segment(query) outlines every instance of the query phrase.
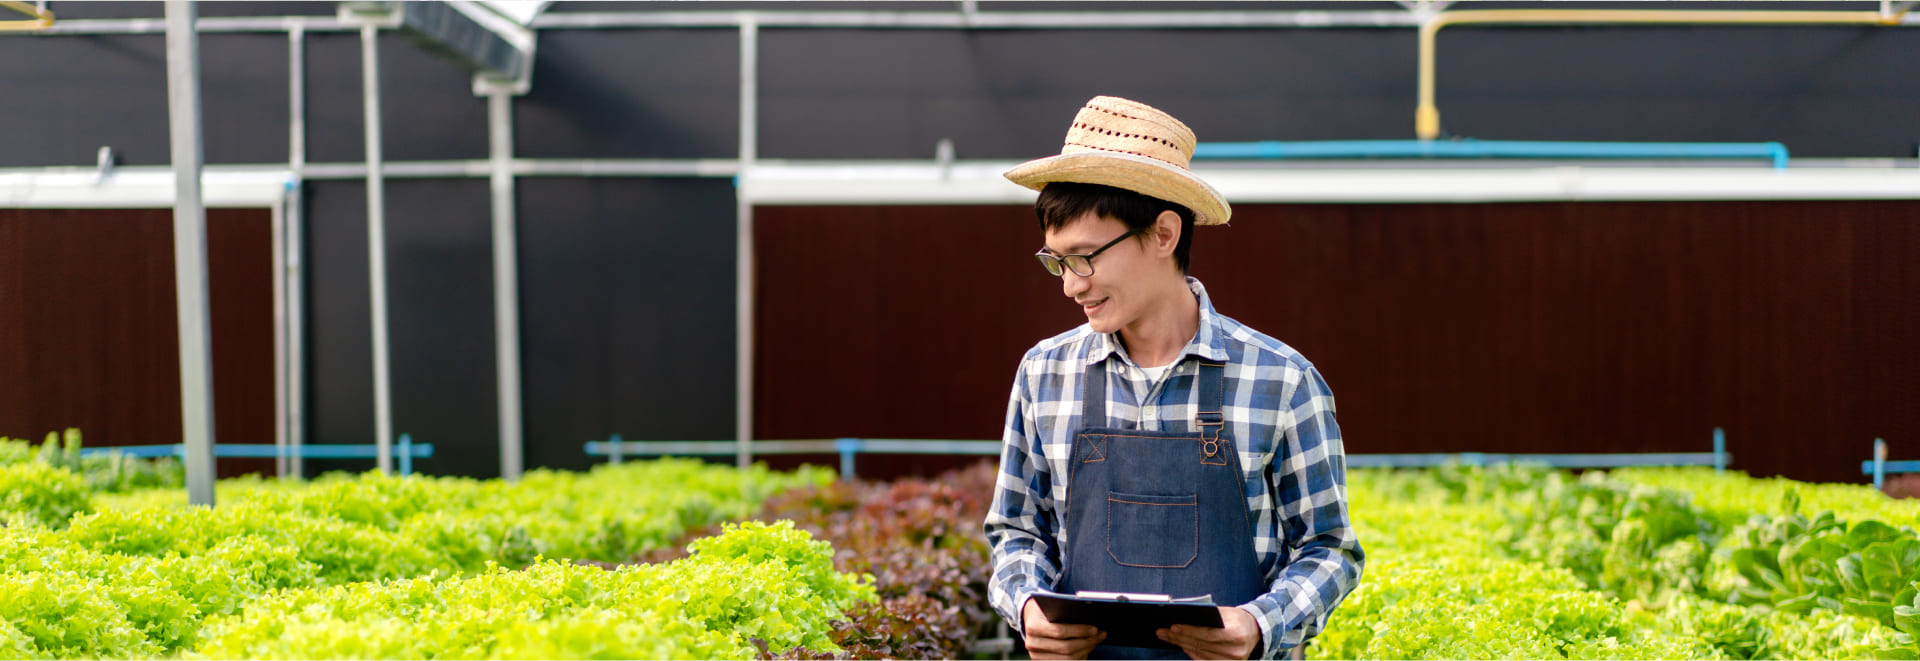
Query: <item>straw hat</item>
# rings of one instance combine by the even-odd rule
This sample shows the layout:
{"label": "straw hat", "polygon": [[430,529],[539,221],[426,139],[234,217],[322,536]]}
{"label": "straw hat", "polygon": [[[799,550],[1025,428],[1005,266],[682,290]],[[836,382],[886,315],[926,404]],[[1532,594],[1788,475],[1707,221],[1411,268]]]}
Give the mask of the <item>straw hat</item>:
{"label": "straw hat", "polygon": [[1225,225],[1232,211],[1220,192],[1193,174],[1188,167],[1197,142],[1192,130],[1167,113],[1141,103],[1117,97],[1098,96],[1088,101],[1075,116],[1060,154],[1023,163],[1003,174],[1014,183],[1038,191],[1053,181],[1100,184],[1129,190],[1185,206],[1194,212],[1196,225]]}

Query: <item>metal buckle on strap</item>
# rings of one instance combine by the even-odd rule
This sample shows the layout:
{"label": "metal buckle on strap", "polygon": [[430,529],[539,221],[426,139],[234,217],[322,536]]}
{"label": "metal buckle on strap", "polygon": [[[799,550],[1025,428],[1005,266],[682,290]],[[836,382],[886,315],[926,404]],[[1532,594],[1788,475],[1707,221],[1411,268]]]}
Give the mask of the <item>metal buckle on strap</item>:
{"label": "metal buckle on strap", "polygon": [[[1205,455],[1210,458],[1215,456],[1219,449],[1219,439],[1225,423],[1222,415],[1218,412],[1201,412],[1196,423],[1201,435],[1202,449]],[[1215,419],[1209,421],[1210,417]]]}

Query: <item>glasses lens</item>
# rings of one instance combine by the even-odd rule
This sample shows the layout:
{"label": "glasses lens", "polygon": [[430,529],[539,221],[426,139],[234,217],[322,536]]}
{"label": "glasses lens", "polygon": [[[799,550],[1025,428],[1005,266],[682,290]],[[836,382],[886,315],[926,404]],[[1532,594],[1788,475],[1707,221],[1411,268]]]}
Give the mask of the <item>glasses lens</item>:
{"label": "glasses lens", "polygon": [[1062,274],[1062,264],[1060,260],[1054,256],[1043,253],[1038,253],[1036,257],[1047,271],[1053,275],[1058,276]]}
{"label": "glasses lens", "polygon": [[1091,276],[1093,272],[1091,261],[1087,256],[1079,255],[1069,255],[1063,259],[1066,268],[1070,269],[1077,275],[1084,277]]}

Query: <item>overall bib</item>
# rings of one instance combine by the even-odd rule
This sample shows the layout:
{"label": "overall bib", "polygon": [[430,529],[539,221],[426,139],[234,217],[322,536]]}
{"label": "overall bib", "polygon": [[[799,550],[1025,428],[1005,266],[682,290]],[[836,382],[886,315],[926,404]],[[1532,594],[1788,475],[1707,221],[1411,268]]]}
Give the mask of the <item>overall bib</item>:
{"label": "overall bib", "polygon": [[[1191,432],[1162,432],[1111,428],[1106,417],[1107,377],[1104,363],[1088,368],[1083,400],[1083,426],[1072,442],[1065,523],[1069,532],[1059,591],[1070,594],[1080,590],[1166,594],[1176,598],[1210,595],[1217,606],[1239,606],[1267,592],[1254,553],[1240,463],[1231,439],[1224,434],[1223,401],[1224,364],[1201,362],[1198,372],[1199,410]],[[1179,649],[1103,646],[1094,649],[1092,658],[1187,658]]]}

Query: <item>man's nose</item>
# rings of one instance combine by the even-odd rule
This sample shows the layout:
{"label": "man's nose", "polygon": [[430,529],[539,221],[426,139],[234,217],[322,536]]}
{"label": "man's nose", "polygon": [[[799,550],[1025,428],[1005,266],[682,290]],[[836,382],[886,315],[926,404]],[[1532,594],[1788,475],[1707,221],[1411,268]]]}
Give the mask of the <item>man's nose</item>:
{"label": "man's nose", "polygon": [[1067,297],[1076,299],[1089,288],[1088,277],[1079,275],[1068,269],[1063,269],[1061,276],[1062,280],[1063,292]]}

